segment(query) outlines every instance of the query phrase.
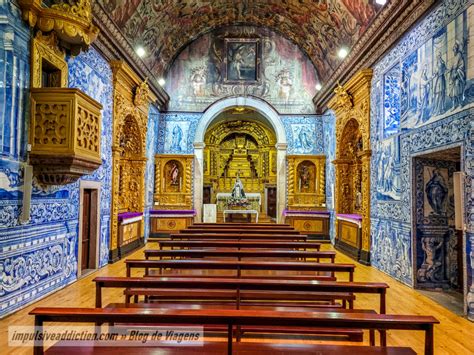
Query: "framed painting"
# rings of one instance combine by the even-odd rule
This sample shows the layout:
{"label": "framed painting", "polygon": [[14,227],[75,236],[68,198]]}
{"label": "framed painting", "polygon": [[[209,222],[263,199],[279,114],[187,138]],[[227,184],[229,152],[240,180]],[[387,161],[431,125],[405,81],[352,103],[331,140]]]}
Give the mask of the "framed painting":
{"label": "framed painting", "polygon": [[233,39],[227,38],[225,41],[225,51],[226,55],[225,66],[225,81],[233,83],[256,83],[259,79],[259,72],[260,54],[259,45],[260,43],[258,39]]}

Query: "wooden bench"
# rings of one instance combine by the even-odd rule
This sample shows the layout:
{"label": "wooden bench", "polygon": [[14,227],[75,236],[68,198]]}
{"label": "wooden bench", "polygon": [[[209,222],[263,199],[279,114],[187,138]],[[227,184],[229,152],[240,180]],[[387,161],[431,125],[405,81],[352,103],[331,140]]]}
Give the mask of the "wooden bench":
{"label": "wooden bench", "polygon": [[256,234],[220,233],[193,233],[189,234],[183,233],[177,234],[170,234],[169,238],[172,240],[230,240],[239,241],[243,240],[264,241],[285,241],[306,242],[307,239],[307,235],[301,235],[295,234],[291,235],[279,234]]}
{"label": "wooden bench", "polygon": [[255,241],[249,240],[233,241],[225,240],[221,241],[209,240],[190,240],[185,241],[165,240],[159,242],[159,249],[168,248],[190,249],[197,248],[234,248],[239,250],[245,248],[258,249],[256,248],[269,249],[284,249],[307,250],[309,249],[320,250],[321,245],[320,243],[304,242],[300,242],[268,241]]}
{"label": "wooden bench", "polygon": [[[149,269],[173,269],[212,270],[235,270],[238,277],[241,276],[241,272],[245,270],[277,271],[322,272],[331,273],[331,277],[335,272],[348,273],[349,282],[352,282],[355,268],[354,264],[327,263],[305,262],[288,262],[266,261],[248,261],[226,260],[191,260],[187,259],[169,260],[150,260],[129,259],[125,260],[127,277],[131,277],[131,269],[135,268],[145,269],[145,276],[150,276]],[[311,278],[318,275],[306,275]],[[291,276],[286,277],[291,279]]]}
{"label": "wooden bench", "polygon": [[278,224],[271,225],[249,224],[225,223],[227,224],[222,224],[200,225],[196,225],[196,224],[188,226],[187,229],[243,229],[264,230],[295,230],[294,227],[287,225],[276,225]]}
{"label": "wooden bench", "polygon": [[[320,312],[291,312],[243,310],[203,310],[148,308],[144,309],[138,308],[36,308],[29,314],[35,316],[35,327],[42,327],[45,322],[52,322],[109,323],[170,324],[219,325],[227,326],[227,354],[233,354],[233,326],[272,326],[276,324],[283,326],[308,327],[345,328],[375,330],[379,329],[388,330],[410,330],[423,331],[425,335],[425,355],[432,355],[434,351],[434,336],[433,331],[434,325],[440,323],[434,317],[426,316],[391,315],[381,314]],[[339,345],[339,349],[356,354],[360,354],[358,346]],[[43,354],[43,340],[36,340],[34,347],[34,355]],[[245,349],[246,343],[239,343],[240,349]],[[313,345],[312,351],[318,352],[318,345]],[[369,355],[371,348],[365,349]],[[141,353],[142,349],[138,347],[137,352]],[[372,350],[379,351],[378,347]]]}
{"label": "wooden bench", "polygon": [[204,258],[209,257],[232,258],[236,258],[240,260],[243,258],[270,258],[309,259],[329,259],[331,263],[334,263],[336,254],[334,251],[305,251],[283,250],[240,250],[219,248],[211,250],[209,249],[175,250],[156,250],[148,249],[144,251],[145,258],[148,259],[152,257],[165,258]]}
{"label": "wooden bench", "polygon": [[202,222],[196,222],[191,225],[194,226],[200,226],[204,227],[211,226],[211,227],[216,226],[221,226],[225,227],[230,226],[238,227],[243,226],[250,226],[254,227],[256,226],[261,227],[266,226],[275,228],[282,227],[290,227],[294,228],[291,225],[283,223],[279,224],[275,223],[260,223],[256,224],[252,223],[246,223],[232,222],[224,223],[218,222],[220,223]]}
{"label": "wooden bench", "polygon": [[[386,292],[388,285],[384,283],[339,282],[325,281],[291,280],[255,279],[221,278],[205,278],[201,277],[189,278],[148,277],[144,278],[136,277],[97,277],[93,280],[96,285],[96,307],[102,307],[102,288],[120,288],[127,289],[131,288],[142,289],[174,289],[197,290],[237,290],[238,292],[247,291],[269,291],[300,292],[318,292],[327,293],[336,292],[370,294],[377,294],[379,297],[379,311],[381,314],[386,313]],[[349,304],[350,308],[353,308],[353,304]]]}
{"label": "wooden bench", "polygon": [[184,229],[179,231],[180,234],[235,234],[239,235],[244,234],[264,234],[287,235],[297,235],[301,233],[293,229],[253,229],[249,228],[245,229],[241,228],[214,228],[210,229],[202,228],[196,228],[192,229]]}

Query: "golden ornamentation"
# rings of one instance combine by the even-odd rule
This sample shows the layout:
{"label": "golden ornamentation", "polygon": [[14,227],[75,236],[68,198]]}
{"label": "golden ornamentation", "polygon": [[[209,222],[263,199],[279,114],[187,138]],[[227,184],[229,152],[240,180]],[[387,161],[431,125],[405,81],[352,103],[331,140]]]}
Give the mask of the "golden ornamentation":
{"label": "golden ornamentation", "polygon": [[54,72],[48,75],[53,77],[54,81],[48,86],[57,87],[67,87],[68,75],[68,68],[64,51],[60,50],[58,45],[58,41],[55,33],[53,32],[48,35],[44,35],[39,31],[32,40],[31,49],[31,88],[41,88],[43,85],[43,66],[48,64],[51,68],[55,68]]}
{"label": "golden ornamentation", "polygon": [[305,211],[319,209],[325,209],[325,155],[287,155],[288,171],[288,210],[300,210]]}
{"label": "golden ornamentation", "polygon": [[30,161],[34,168],[34,172],[40,182],[47,184],[66,184],[74,181],[83,175],[90,174],[101,165],[100,146],[101,122],[101,112],[102,106],[97,102],[77,89],[55,88],[36,88],[31,90],[31,118],[30,141],[32,148],[30,155]]}
{"label": "golden ornamentation", "polygon": [[147,83],[147,79],[144,81],[136,88],[134,98],[134,104],[135,106],[139,106],[144,105],[144,104],[149,102],[150,89]]}
{"label": "golden ornamentation", "polygon": [[371,154],[370,145],[370,90],[372,74],[371,68],[359,72],[343,86],[340,86],[335,90],[336,94],[327,105],[336,112],[336,158],[333,162],[336,176],[335,207],[336,213],[360,214],[362,218],[362,242],[360,248],[368,252],[370,248],[370,158]]}
{"label": "golden ornamentation", "polygon": [[113,73],[113,81],[114,85],[113,92],[114,106],[113,119],[112,164],[113,168],[112,179],[111,224],[111,230],[110,247],[112,251],[122,246],[118,237],[118,214],[124,212],[143,212],[145,207],[146,134],[147,136],[148,111],[149,103],[156,99],[149,93],[143,97],[143,101],[140,106],[135,104],[135,93],[145,89],[137,89],[141,87],[145,87],[144,83],[132,69],[122,61],[112,61],[111,66]]}
{"label": "golden ornamentation", "polygon": [[237,173],[242,181],[246,192],[259,193],[263,196],[266,185],[276,183],[276,170],[272,169],[271,157],[276,157],[276,138],[274,132],[269,128],[261,123],[244,119],[245,115],[252,114],[252,112],[243,111],[242,118],[237,120],[230,120],[221,122],[209,128],[205,136],[205,148],[204,152],[205,162],[208,167],[204,171],[204,185],[211,186],[211,201],[215,201],[216,194],[220,192],[230,192],[233,187]]}
{"label": "golden ornamentation", "polygon": [[41,0],[19,0],[19,4],[22,10],[22,16],[25,21],[28,22],[29,26],[44,33],[49,33],[53,31],[57,36],[62,47],[70,50],[72,55],[77,55],[83,50],[87,50],[90,45],[96,38],[99,31],[92,23],[92,16],[90,0],[79,0],[71,2],[62,2],[48,7],[44,7]]}
{"label": "golden ornamentation", "polygon": [[[192,209],[193,205],[192,192],[192,182],[193,178],[192,173],[194,159],[194,155],[182,155],[160,154],[155,156],[155,187],[154,198],[155,204],[159,209],[170,210],[180,209],[181,210]],[[175,175],[171,174],[175,165],[179,172]]]}

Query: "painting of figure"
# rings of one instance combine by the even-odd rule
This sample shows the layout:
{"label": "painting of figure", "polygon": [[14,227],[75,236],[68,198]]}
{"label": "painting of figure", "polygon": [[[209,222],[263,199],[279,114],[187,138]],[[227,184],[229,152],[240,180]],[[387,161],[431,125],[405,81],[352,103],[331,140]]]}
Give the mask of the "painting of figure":
{"label": "painting of figure", "polygon": [[453,105],[452,108],[453,110],[463,105],[464,97],[464,92],[466,81],[466,68],[463,50],[461,43],[457,40],[456,40],[453,47],[453,53],[454,57],[453,64],[450,71],[450,85],[451,85],[449,95],[451,97]]}
{"label": "painting of figure", "polygon": [[166,123],[166,129],[165,142],[164,149],[166,153],[181,153],[186,152],[187,148],[187,139],[189,128],[189,122],[183,121],[171,121]]}
{"label": "painting of figure", "polygon": [[314,142],[314,127],[309,124],[292,124],[293,142],[293,149],[294,153],[299,154],[307,154],[313,152]]}
{"label": "painting of figure", "polygon": [[393,138],[385,140],[381,145],[379,152],[376,158],[376,164],[377,168],[376,173],[376,182],[377,200],[392,201],[400,200],[401,189],[400,178],[400,160],[399,141],[399,137],[393,137]]}
{"label": "painting of figure", "polygon": [[258,44],[256,40],[247,41],[243,40],[228,40],[226,43],[227,69],[227,81],[237,81],[252,82],[258,80],[257,64]]}
{"label": "painting of figure", "polygon": [[436,215],[446,215],[449,189],[448,186],[448,169],[426,166],[424,168],[425,193],[424,214],[425,216]]}

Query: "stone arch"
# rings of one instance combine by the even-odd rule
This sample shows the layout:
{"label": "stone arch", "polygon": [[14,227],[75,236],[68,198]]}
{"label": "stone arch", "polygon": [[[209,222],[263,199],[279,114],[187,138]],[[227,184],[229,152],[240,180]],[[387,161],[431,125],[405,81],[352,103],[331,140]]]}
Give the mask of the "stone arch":
{"label": "stone arch", "polygon": [[196,131],[194,141],[194,153],[195,157],[194,172],[194,207],[196,211],[196,220],[201,222],[203,194],[203,156],[205,144],[204,143],[205,135],[207,130],[220,113],[235,107],[245,107],[253,109],[262,115],[268,122],[275,132],[276,137],[277,159],[277,222],[281,222],[282,218],[282,213],[286,206],[286,184],[287,180],[286,171],[286,163],[287,145],[286,132],[282,121],[276,110],[269,104],[263,100],[253,97],[232,97],[219,100],[207,108],[199,122]]}

